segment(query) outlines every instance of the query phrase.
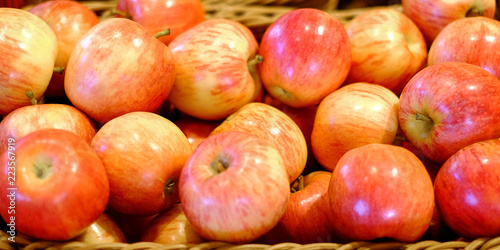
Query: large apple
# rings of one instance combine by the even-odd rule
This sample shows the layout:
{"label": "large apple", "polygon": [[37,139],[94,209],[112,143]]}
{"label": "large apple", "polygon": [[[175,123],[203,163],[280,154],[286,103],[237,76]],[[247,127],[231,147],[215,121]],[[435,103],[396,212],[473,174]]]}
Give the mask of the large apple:
{"label": "large apple", "polygon": [[227,19],[213,19],[202,22],[181,34],[169,45],[175,59],[175,66],[177,74],[174,86],[169,97],[170,102],[178,109],[186,114],[200,119],[211,120],[219,120],[224,119],[244,105],[255,100],[261,91],[261,84],[255,69],[255,60],[258,43],[250,30],[245,26],[235,21]]}
{"label": "large apple", "polygon": [[121,213],[145,216],[153,215],[164,211],[179,201],[178,185],[179,177],[182,168],[192,151],[191,146],[186,137],[176,125],[164,117],[148,112],[132,112],[113,119],[100,128],[91,142],[91,146],[103,162],[110,184],[110,195],[108,207]]}
{"label": "large apple", "polygon": [[304,136],[296,123],[291,118],[281,111],[270,105],[262,103],[253,102],[245,105],[226,119],[216,128],[211,133],[211,135],[228,131],[239,131],[248,132],[258,136],[271,143],[280,153],[285,163],[291,184],[304,170],[308,155],[307,146]]}
{"label": "large apple", "polygon": [[468,17],[482,16],[494,18],[496,5],[495,0],[455,0],[451,1],[447,0],[402,0],[401,2],[404,14],[408,16],[419,28],[424,36],[428,46],[431,46],[435,38],[444,27],[455,20],[462,19]]}
{"label": "large apple", "polygon": [[435,182],[435,191],[437,204],[445,222],[449,225],[451,229],[461,236],[471,240],[482,237],[494,237],[500,235],[500,220],[496,219],[500,214],[500,190],[500,156],[498,153],[500,149],[500,139],[492,139],[474,143],[465,147],[458,151],[445,162],[437,174]]}
{"label": "large apple", "polygon": [[111,18],[96,25],[83,35],[75,47],[65,70],[65,91],[70,101],[78,108],[100,123],[104,123],[118,116],[135,111],[153,111],[159,108],[167,98],[169,94],[175,79],[175,68],[172,55],[168,47],[157,39],[137,22],[122,18]]}
{"label": "large apple", "polygon": [[57,41],[56,36],[50,26],[37,16],[24,10],[11,8],[0,8],[0,53],[2,56],[0,60],[0,115],[5,115],[18,108],[32,104],[26,95],[30,90],[36,100],[40,100],[48,86],[52,75],[57,53]]}
{"label": "large apple", "polygon": [[371,143],[377,143],[392,144],[397,134],[399,124],[398,120],[399,98],[390,90],[383,86],[367,83],[354,83],[345,86],[335,91],[323,99],[318,108],[314,122],[311,138],[311,143],[314,155],[317,160],[326,170],[333,171],[342,155],[351,149]]}
{"label": "large apple", "polygon": [[346,81],[347,83],[362,82],[366,82],[381,85],[391,90],[398,96],[410,78],[427,65],[427,47],[424,39],[418,27],[406,16],[400,12],[389,8],[379,8],[374,10],[364,12],[345,25],[349,36],[352,48],[352,63]]}
{"label": "large apple", "polygon": [[14,231],[43,240],[70,240],[85,231],[105,210],[110,193],[108,179],[102,163],[87,142],[71,132],[58,129],[44,129],[29,134],[18,140],[10,138],[3,143],[8,143],[8,149],[0,157],[0,175],[3,180],[0,191],[1,217],[14,227]]}
{"label": "large apple", "polygon": [[198,146],[189,159],[182,170],[179,185],[181,204],[185,214],[191,224],[202,238],[213,241],[223,241],[237,243],[244,243],[253,241],[269,231],[278,223],[286,209],[290,196],[288,175],[282,157],[276,148],[265,140],[250,133],[237,131],[230,131],[209,136]]}
{"label": "large apple", "polygon": [[297,107],[304,107],[317,104],[327,95],[339,87],[344,81],[348,73],[351,62],[351,50],[348,36],[344,27],[336,18],[322,10],[307,8],[293,10],[283,15],[270,26],[263,35],[260,45],[259,54],[265,59],[258,66],[260,77],[265,88],[273,97],[290,106]]}
{"label": "large apple", "polygon": [[478,141],[500,137],[500,96],[500,80],[490,73],[478,66],[460,62],[446,62],[440,64],[429,66],[418,73],[410,80],[400,96],[399,120],[402,131],[411,144],[428,158],[441,164],[461,148]]}
{"label": "large apple", "polygon": [[10,113],[0,122],[0,154],[7,149],[7,144],[5,143],[9,138],[18,139],[38,130],[52,128],[63,129],[74,133],[80,137],[86,142],[90,144],[97,130],[92,120],[82,112],[74,107],[69,105],[52,103],[54,104],[40,104],[27,106],[19,108]]}
{"label": "large apple", "polygon": [[400,146],[381,144],[369,144],[350,150],[342,156],[332,174],[328,195],[330,202],[331,215],[330,220],[334,233],[344,242],[364,240],[373,240],[381,238],[389,238],[404,242],[413,242],[419,240],[426,231],[430,224],[435,206],[433,184],[427,171],[421,161],[410,151]]}
{"label": "large apple", "polygon": [[74,241],[84,242],[90,244],[97,244],[118,242],[121,243],[127,243],[127,240],[122,230],[118,225],[113,219],[112,217],[105,213],[102,213],[96,221],[89,226],[85,232],[72,239]]}
{"label": "large apple", "polygon": [[[80,2],[68,0],[49,0],[36,5],[29,11],[42,19],[51,27],[55,34],[57,39],[57,45],[58,51],[54,67],[61,68],[66,68],[70,56],[78,40],[92,27],[99,23],[99,19],[96,13]],[[54,72],[48,87],[44,96],[64,96],[64,73]]]}
{"label": "large apple", "polygon": [[166,29],[170,29],[170,34],[158,39],[167,45],[178,36],[182,33],[205,20],[205,11],[201,0],[119,0],[117,6],[117,10],[123,12],[123,14],[142,25],[149,31],[154,34]]}
{"label": "large apple", "polygon": [[442,62],[464,62],[480,66],[500,79],[500,21],[485,17],[475,17],[456,20],[445,27],[435,39],[429,51],[428,65],[438,64]]}

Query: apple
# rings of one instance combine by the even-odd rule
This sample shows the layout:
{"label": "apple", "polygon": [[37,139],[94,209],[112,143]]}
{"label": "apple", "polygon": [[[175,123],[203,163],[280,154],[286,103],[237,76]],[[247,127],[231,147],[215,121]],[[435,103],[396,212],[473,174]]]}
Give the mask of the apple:
{"label": "apple", "polygon": [[457,20],[451,23],[444,28],[435,39],[429,50],[428,65],[433,65],[445,62],[463,62],[473,64],[481,67],[500,79],[500,21],[485,17],[471,17]]}
{"label": "apple", "polygon": [[436,176],[435,185],[436,202],[444,220],[450,228],[459,235],[468,239],[474,239],[482,237],[497,237],[500,233],[500,221],[496,219],[500,214],[500,209],[498,205],[500,202],[500,194],[499,196],[500,184],[498,181],[500,178],[500,156],[497,154],[500,149],[500,140],[496,139],[491,139],[474,143],[461,149],[451,156],[443,165]]}
{"label": "apple", "polygon": [[86,231],[72,240],[75,241],[84,242],[90,244],[113,243],[113,242],[124,243],[128,243],[123,232],[113,219],[112,217],[105,213],[98,217],[96,221],[89,226]]}
{"label": "apple", "polygon": [[347,75],[351,62],[351,50],[348,36],[344,27],[334,16],[322,10],[309,8],[301,8],[288,12],[275,21],[271,25],[265,32],[260,43],[259,54],[265,59],[258,66],[259,73],[263,85],[269,94],[287,105],[294,107],[304,107],[317,104],[327,95],[342,85]]}
{"label": "apple", "polygon": [[396,137],[399,125],[398,120],[399,98],[389,89],[380,85],[361,82],[351,84],[344,86],[325,97],[318,106],[311,137],[312,152],[319,163],[328,171],[333,171],[337,165],[338,160],[348,151],[367,144],[374,143],[392,144]]}
{"label": "apple", "polygon": [[257,239],[272,229],[279,221],[286,210],[290,195],[287,171],[282,157],[277,149],[265,140],[248,132],[234,131],[230,131],[209,136],[201,143],[189,158],[182,170],[179,183],[179,191],[182,208],[188,220],[201,237],[210,241],[222,241],[234,243],[246,243]]}
{"label": "apple", "polygon": [[124,114],[135,111],[153,111],[160,107],[168,97],[175,79],[175,67],[172,55],[168,47],[157,39],[137,22],[122,18],[112,18],[101,22],[92,28],[78,41],[68,62],[65,72],[65,90],[68,98],[75,106],[100,123],[103,124],[112,119]]}
{"label": "apple", "polygon": [[102,126],[91,142],[91,146],[103,163],[110,182],[110,195],[108,207],[121,213],[144,216],[153,215],[164,211],[179,201],[178,184],[181,169],[192,152],[191,146],[186,137],[174,123],[165,118],[153,113],[136,111],[114,118]]}
{"label": "apple", "polygon": [[281,111],[268,104],[254,102],[245,105],[230,116],[211,132],[211,135],[229,131],[238,131],[249,132],[262,138],[273,145],[280,153],[284,161],[289,177],[289,182],[292,183],[304,170],[308,154],[306,141],[299,127],[291,118]]}
{"label": "apple", "polygon": [[366,82],[381,85],[391,90],[398,96],[410,78],[427,65],[427,47],[423,36],[418,28],[410,19],[400,12],[396,10],[388,8],[377,8],[377,9],[364,12],[356,17],[348,23],[345,27],[349,36],[352,49],[352,63],[345,83]]}
{"label": "apple", "polygon": [[446,0],[402,0],[401,3],[403,9],[403,13],[411,19],[418,26],[426,40],[427,45],[431,46],[435,38],[444,27],[455,20],[462,19],[468,17],[483,16],[493,18],[495,14],[495,9],[496,7],[495,0],[456,0],[452,1]]}
{"label": "apple", "polygon": [[255,61],[258,44],[251,31],[244,25],[235,21],[227,19],[211,19],[198,24],[180,35],[170,43],[169,47],[175,58],[176,79],[168,100],[181,112],[199,119],[208,120],[220,120],[224,119],[244,105],[256,99],[261,89],[261,84],[255,71]]}
{"label": "apple", "polygon": [[[58,51],[54,67],[62,68],[66,67],[70,56],[79,39],[92,27],[99,23],[99,19],[96,13],[83,4],[77,1],[63,0],[48,0],[50,1],[40,2],[28,11],[44,20],[50,26],[57,38],[57,45]],[[64,96],[64,73],[54,72],[44,96]]]}
{"label": "apple", "polygon": [[0,61],[0,115],[6,115],[18,108],[30,105],[31,101],[26,95],[28,91],[32,91],[34,99],[40,100],[48,86],[52,75],[57,53],[57,41],[56,36],[48,24],[44,22],[41,18],[27,11],[11,8],[0,8],[0,53],[2,57]]}
{"label": "apple", "polygon": [[175,120],[174,122],[185,135],[190,143],[193,150],[218,126],[220,125],[221,121],[211,121],[203,120],[186,115],[182,115],[179,119]]}
{"label": "apple", "polygon": [[452,155],[460,149],[475,142],[500,137],[500,94],[500,80],[490,73],[478,66],[461,62],[445,62],[440,64],[429,66],[418,73],[407,84],[400,97],[399,121],[401,129],[410,143],[427,158],[438,163],[443,163]]}
{"label": "apple", "polygon": [[97,131],[97,130],[92,120],[84,113],[72,106],[64,104],[50,103],[52,104],[40,104],[27,106],[16,109],[7,115],[0,123],[0,153],[6,151],[8,146],[5,142],[10,138],[18,139],[36,131],[50,128],[63,129],[74,133],[80,137],[86,142],[90,144]]}
{"label": "apple", "polygon": [[1,176],[3,180],[0,191],[1,217],[17,232],[42,240],[56,241],[72,239],[86,230],[105,210],[110,193],[108,179],[102,162],[85,141],[73,133],[65,130],[57,129],[44,129],[29,134],[19,139],[7,138],[9,148],[0,156]]}
{"label": "apple", "polygon": [[142,25],[149,31],[154,34],[166,29],[170,29],[170,35],[159,38],[160,41],[167,45],[174,39],[182,33],[205,20],[205,11],[201,0],[157,0],[153,1],[149,0],[119,0],[117,6],[118,14],[125,12],[121,14],[128,17]]}
{"label": "apple", "polygon": [[153,242],[165,245],[182,244],[198,244],[205,241],[195,230],[186,217],[182,208],[181,204],[174,204],[172,207],[156,216],[148,225],[144,231],[141,238],[140,242]]}
{"label": "apple", "polygon": [[388,238],[403,242],[413,242],[418,240],[424,235],[430,224],[435,206],[433,184],[427,171],[418,157],[408,150],[399,146],[384,144],[372,143],[350,150],[342,156],[332,174],[328,192],[331,208],[330,221],[334,232],[343,242],[358,241],[368,241],[383,238]]}

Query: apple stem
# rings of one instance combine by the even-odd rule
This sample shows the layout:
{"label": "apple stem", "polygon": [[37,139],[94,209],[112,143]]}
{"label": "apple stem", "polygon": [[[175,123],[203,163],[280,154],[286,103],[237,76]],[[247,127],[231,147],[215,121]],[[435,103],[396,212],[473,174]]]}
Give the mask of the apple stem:
{"label": "apple stem", "polygon": [[416,113],[415,119],[418,120],[428,122],[432,122],[432,119],[429,117],[420,113]]}
{"label": "apple stem", "polygon": [[168,27],[168,29],[161,31],[155,34],[155,38],[157,38],[157,39],[167,35],[170,35],[170,30]]}
{"label": "apple stem", "polygon": [[166,183],[164,188],[166,192],[170,195],[173,193],[173,188],[176,183],[173,179],[174,178],[169,178]]}
{"label": "apple stem", "polygon": [[121,11],[116,9],[112,9],[111,12],[112,15],[119,15],[123,17],[128,19],[132,19],[132,16],[126,12],[125,11]]}
{"label": "apple stem", "polygon": [[63,73],[65,69],[64,67],[54,67],[53,72],[61,74],[63,74]]}
{"label": "apple stem", "polygon": [[297,179],[292,183],[291,192],[292,193],[298,192],[299,191],[303,189],[304,189],[304,185],[303,176],[301,175],[299,175]]}
{"label": "apple stem", "polygon": [[229,163],[226,159],[220,158],[218,158],[218,159],[212,162],[211,165],[212,169],[218,174],[224,171],[229,167]]}
{"label": "apple stem", "polygon": [[263,57],[259,55],[256,55],[253,59],[247,62],[248,67],[249,66],[252,66],[257,64],[263,62]]}
{"label": "apple stem", "polygon": [[27,92],[26,95],[29,98],[32,105],[37,105],[37,101],[34,96],[33,92],[31,90]]}

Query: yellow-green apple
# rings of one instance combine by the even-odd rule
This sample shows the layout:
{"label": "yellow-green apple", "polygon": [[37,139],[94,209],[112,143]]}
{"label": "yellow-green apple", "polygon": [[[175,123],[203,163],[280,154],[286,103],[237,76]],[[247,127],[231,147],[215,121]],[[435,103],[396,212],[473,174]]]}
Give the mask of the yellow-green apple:
{"label": "yellow-green apple", "polygon": [[449,225],[451,229],[461,236],[471,240],[482,237],[497,237],[500,233],[500,221],[496,219],[500,214],[500,197],[499,193],[500,187],[500,155],[497,154],[500,149],[500,140],[497,138],[474,143],[461,149],[451,156],[443,165],[436,176],[435,185],[436,202],[445,222]]}
{"label": "yellow-green apple", "polygon": [[58,129],[44,129],[29,134],[17,140],[10,138],[6,141],[8,148],[0,157],[0,175],[3,180],[0,191],[1,217],[16,229],[14,231],[42,240],[69,240],[84,232],[105,210],[110,193],[108,179],[102,163],[87,142],[71,132]]}
{"label": "yellow-green apple", "polygon": [[168,47],[156,38],[137,22],[122,18],[110,18],[96,25],[83,35],[76,45],[68,62],[65,72],[64,86],[68,98],[75,106],[97,121],[102,124],[118,116],[135,111],[153,111],[159,108],[167,98],[169,94],[175,79],[175,67],[172,55]]}
{"label": "yellow-green apple", "polygon": [[398,120],[399,98],[390,90],[380,85],[365,83],[354,83],[342,87],[330,94],[322,100],[318,107],[311,137],[311,141],[313,153],[317,161],[328,171],[333,171],[336,166],[338,161],[347,151],[367,144],[374,143],[392,144],[397,134],[398,128]]}
{"label": "yellow-green apple", "polygon": [[190,157],[182,170],[179,185],[179,189],[182,208],[189,222],[202,238],[213,241],[223,241],[237,243],[246,243],[257,239],[272,229],[279,221],[286,210],[290,195],[290,185],[283,159],[279,152],[272,144],[261,138],[248,132],[234,131],[229,131],[209,136],[199,145]]}
{"label": "yellow-green apple", "polygon": [[228,131],[239,131],[248,132],[258,136],[264,139],[273,145],[280,153],[284,161],[289,177],[290,184],[301,174],[305,167],[307,160],[307,145],[304,136],[296,123],[287,115],[273,106],[262,103],[253,102],[245,105],[226,119],[216,128],[211,133],[211,135]]}
{"label": "yellow-green apple", "polygon": [[[57,47],[58,51],[54,67],[59,68],[66,68],[70,56],[78,40],[92,27],[99,23],[99,19],[96,13],[80,2],[68,0],[49,0],[37,4],[32,8],[29,11],[42,19],[52,28],[57,39]],[[44,96],[65,96],[64,85],[64,73],[54,72]]]}
{"label": "yellow-green apple", "polygon": [[10,8],[0,8],[0,53],[3,57],[0,61],[0,115],[5,115],[18,108],[32,104],[29,98],[26,95],[30,90],[36,100],[40,100],[46,90],[52,76],[57,53],[57,41],[56,36],[50,26],[37,16],[25,10]]}
{"label": "yellow-green apple", "polygon": [[153,34],[160,32],[169,28],[171,33],[158,39],[167,45],[179,35],[197,24],[202,23],[205,19],[205,11],[201,0],[119,0],[117,6],[118,14],[125,12],[121,15],[128,17],[142,25]]}
{"label": "yellow-green apple", "polygon": [[427,171],[418,157],[408,150],[399,146],[384,144],[372,143],[350,150],[342,156],[332,174],[328,194],[331,212],[330,220],[334,233],[344,242],[364,240],[373,240],[381,238],[389,238],[404,242],[413,242],[418,240],[423,236],[430,224],[435,206],[433,184]]}
{"label": "yellow-green apple", "polygon": [[149,216],[142,216],[126,214],[121,213],[111,209],[108,207],[105,212],[111,217],[122,230],[126,238],[128,243],[133,243],[140,242],[142,234],[147,227],[150,222],[157,216],[157,214]]}
{"label": "yellow-green apple", "polygon": [[346,29],[349,36],[352,49],[352,63],[345,83],[366,82],[381,85],[391,90],[398,96],[409,79],[416,73],[426,66],[427,62],[427,47],[423,36],[418,28],[410,19],[400,12],[396,10],[388,8],[380,8],[362,13],[346,24]]}
{"label": "yellow-green apple", "polygon": [[121,213],[145,216],[153,215],[164,211],[179,201],[178,185],[177,184],[182,167],[192,152],[191,146],[182,131],[172,122],[165,118],[153,113],[137,111],[120,116],[111,120],[99,129],[91,143],[92,147],[103,162],[110,184],[110,195],[108,207]]}
{"label": "yellow-green apple", "polygon": [[303,177],[299,177],[292,185],[292,191],[287,208],[279,223],[269,232],[263,237],[267,244],[277,244],[285,242],[292,242],[300,244],[305,244],[323,242],[336,242],[337,240],[332,231],[328,218],[330,212],[328,198],[327,194],[332,173],[327,171],[314,171]]}
{"label": "yellow-green apple", "polygon": [[174,106],[185,114],[204,120],[219,120],[224,119],[244,105],[256,99],[261,89],[261,84],[255,69],[256,52],[258,48],[258,44],[252,32],[244,25],[235,21],[227,19],[211,19],[198,24],[180,35],[170,43],[169,47],[174,55],[177,75],[169,99]]}
{"label": "yellow-green apple", "polygon": [[475,142],[500,137],[500,108],[500,80],[490,73],[478,66],[461,62],[446,62],[429,66],[418,73],[410,80],[400,96],[399,123],[403,133],[410,143],[427,158],[438,163],[443,163],[452,155],[462,148]]}
{"label": "yellow-green apple", "polygon": [[478,65],[500,79],[500,21],[485,17],[472,17],[457,20],[449,24],[441,31],[435,39],[429,50],[428,65],[433,65],[445,62],[463,62]]}
{"label": "yellow-green apple", "polygon": [[62,129],[72,132],[79,136],[86,142],[90,144],[97,130],[92,120],[85,114],[76,108],[65,104],[52,103],[50,104],[40,104],[27,106],[16,109],[7,115],[0,123],[0,153],[7,149],[7,144],[5,143],[9,138],[18,139],[38,130],[51,128]]}
{"label": "yellow-green apple", "polygon": [[426,40],[427,45],[431,46],[435,38],[442,29],[450,23],[456,20],[468,17],[483,16],[493,18],[495,14],[495,9],[496,7],[495,0],[455,0],[451,1],[447,0],[402,0],[401,3],[403,9],[403,13],[411,19],[418,26]]}
{"label": "yellow-green apple", "polygon": [[187,219],[180,203],[178,203],[167,210],[157,215],[148,225],[144,231],[141,238],[140,242],[153,242],[166,245],[181,244],[198,244],[205,241],[196,231]]}
{"label": "yellow-green apple", "polygon": [[180,118],[174,121],[174,122],[185,135],[190,143],[193,150],[207,137],[208,137],[211,132],[222,122],[218,121],[212,121],[204,120],[181,114]]}
{"label": "yellow-green apple", "polygon": [[260,43],[259,53],[264,59],[262,63],[258,64],[258,68],[262,83],[271,96],[292,107],[304,107],[317,104],[327,95],[339,87],[344,81],[348,73],[351,61],[351,50],[348,36],[344,27],[335,17],[325,11],[309,8],[301,8],[287,13],[275,21],[265,32]]}
{"label": "yellow-green apple", "polygon": [[97,220],[88,227],[86,231],[78,236],[71,240],[92,244],[111,243],[116,242],[123,243],[127,243],[127,240],[122,230],[121,229],[111,216],[105,213],[102,213]]}

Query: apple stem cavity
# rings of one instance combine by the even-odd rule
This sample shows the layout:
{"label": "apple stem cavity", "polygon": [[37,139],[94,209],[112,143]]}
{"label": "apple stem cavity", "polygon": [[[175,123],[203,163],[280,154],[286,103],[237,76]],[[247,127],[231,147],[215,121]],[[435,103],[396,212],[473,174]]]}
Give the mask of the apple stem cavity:
{"label": "apple stem cavity", "polygon": [[48,163],[43,163],[39,164],[34,164],[33,167],[35,174],[38,178],[43,179],[47,178],[52,172],[52,165]]}
{"label": "apple stem cavity", "polygon": [[61,74],[63,74],[63,73],[65,69],[64,67],[54,67],[53,72]]}
{"label": "apple stem cavity", "polygon": [[247,62],[248,67],[253,66],[259,63],[262,63],[264,59],[263,58],[262,56],[258,55],[257,54],[254,58]]}
{"label": "apple stem cavity", "polygon": [[121,11],[116,9],[113,9],[109,12],[113,15],[119,15],[123,17],[128,19],[132,19],[132,16],[126,12],[125,11]]}
{"label": "apple stem cavity", "polygon": [[166,183],[165,186],[164,190],[170,195],[173,193],[173,188],[176,184],[176,182],[172,179],[174,178],[169,178]]}
{"label": "apple stem cavity", "polygon": [[162,37],[165,36],[170,35],[170,30],[168,27],[168,29],[161,31],[155,34],[155,38],[157,38],[157,39]]}
{"label": "apple stem cavity", "polygon": [[26,95],[29,98],[32,105],[37,105],[38,103],[34,96],[33,92],[31,90],[27,92]]}
{"label": "apple stem cavity", "polygon": [[303,189],[304,189],[304,183],[303,176],[301,175],[292,183],[291,192],[291,193],[295,193]]}
{"label": "apple stem cavity", "polygon": [[223,172],[229,167],[229,163],[228,160],[220,157],[211,163],[211,167],[213,171],[215,174],[219,174]]}

